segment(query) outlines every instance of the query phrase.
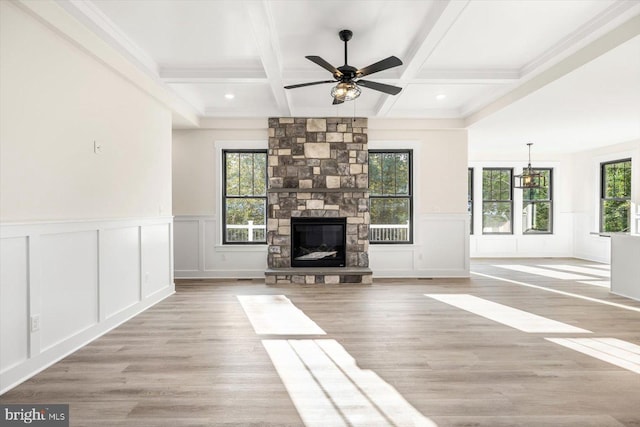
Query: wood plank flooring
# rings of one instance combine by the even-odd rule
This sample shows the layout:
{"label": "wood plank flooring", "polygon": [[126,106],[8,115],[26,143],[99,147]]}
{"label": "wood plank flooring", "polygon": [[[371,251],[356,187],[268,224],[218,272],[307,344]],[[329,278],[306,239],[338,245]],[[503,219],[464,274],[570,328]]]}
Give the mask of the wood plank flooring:
{"label": "wood plank flooring", "polygon": [[[437,426],[532,426],[591,427],[640,426],[640,374],[551,342],[545,338],[585,338],[585,334],[557,333],[528,333],[425,296],[429,294],[467,294],[593,332],[586,338],[614,338],[640,346],[640,303],[610,294],[607,288],[589,283],[608,279],[583,272],[607,271],[595,263],[569,259],[473,260],[471,279],[375,279],[373,285],[304,285],[266,286],[262,281],[178,281],[176,294],[145,312],[0,397],[0,403],[69,403],[72,426],[305,426],[261,340],[294,338],[256,334],[236,296],[241,295],[284,295],[327,333],[320,338],[334,340],[352,356],[360,369],[372,371],[400,394],[408,403]],[[560,279],[499,266],[526,266],[587,276],[578,280]],[[561,270],[563,265],[585,268],[582,272]],[[592,300],[571,297],[572,293]]]}

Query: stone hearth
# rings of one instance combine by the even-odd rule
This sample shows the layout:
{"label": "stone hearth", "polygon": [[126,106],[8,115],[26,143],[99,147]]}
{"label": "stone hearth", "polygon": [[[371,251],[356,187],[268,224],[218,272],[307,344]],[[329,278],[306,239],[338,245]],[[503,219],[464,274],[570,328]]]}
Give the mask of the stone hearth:
{"label": "stone hearth", "polygon": [[[267,226],[268,268],[265,273],[267,284],[286,283],[316,284],[333,283],[371,283],[368,255],[369,212],[367,126],[367,118],[269,118],[268,182],[268,222]],[[315,217],[346,218],[346,266],[318,268],[308,267],[291,267],[291,217]]]}

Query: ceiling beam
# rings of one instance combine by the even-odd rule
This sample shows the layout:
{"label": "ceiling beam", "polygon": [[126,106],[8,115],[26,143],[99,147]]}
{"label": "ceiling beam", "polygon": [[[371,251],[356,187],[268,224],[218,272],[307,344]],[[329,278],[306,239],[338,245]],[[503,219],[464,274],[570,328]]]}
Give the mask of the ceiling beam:
{"label": "ceiling beam", "polygon": [[620,26],[582,48],[516,88],[487,105],[480,110],[464,118],[467,127],[521,99],[549,84],[563,77],[602,55],[640,34],[640,14]]}
{"label": "ceiling beam", "polygon": [[[469,2],[469,0],[447,0],[449,1],[434,2],[433,7],[421,27],[422,29],[414,41],[412,46],[402,59],[404,63],[404,69],[397,85],[405,89],[411,80],[417,77],[423,65],[456,21]],[[403,94],[402,92],[395,96],[389,96],[383,97],[383,101],[377,106],[377,116],[381,117],[386,115]]]}
{"label": "ceiling beam", "polygon": [[277,37],[277,31],[270,8],[269,4],[266,0],[258,1],[254,1],[248,0],[243,2],[246,11],[250,19],[251,25],[259,52],[261,61],[277,105],[280,115],[286,117],[291,116],[291,110],[287,96],[285,92],[282,76],[281,58],[280,49]]}
{"label": "ceiling beam", "polygon": [[267,83],[267,77],[262,66],[255,68],[229,68],[207,67],[161,67],[159,70],[159,75],[162,80],[169,83],[207,83],[205,82],[218,83],[234,82],[243,83]]}

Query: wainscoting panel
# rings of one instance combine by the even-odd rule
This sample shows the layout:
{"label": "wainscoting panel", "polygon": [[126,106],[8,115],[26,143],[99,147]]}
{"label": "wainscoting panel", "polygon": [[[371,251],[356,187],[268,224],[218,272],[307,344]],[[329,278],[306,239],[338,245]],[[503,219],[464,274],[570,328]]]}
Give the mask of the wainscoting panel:
{"label": "wainscoting panel", "polygon": [[560,212],[554,215],[554,234],[524,234],[518,229],[514,230],[514,234],[496,235],[482,234],[482,226],[476,222],[476,232],[471,238],[470,253],[471,257],[570,257],[574,256],[573,232],[574,228],[573,214]]}
{"label": "wainscoting panel", "polygon": [[[81,231],[72,233],[54,234],[41,236],[41,270],[40,274],[41,286],[41,307],[40,311],[41,337],[40,342],[41,350],[45,351],[62,341],[98,322],[98,231]],[[38,315],[37,311],[31,315]]]}
{"label": "wainscoting panel", "polygon": [[174,226],[174,248],[175,254],[174,265],[176,272],[198,272],[200,269],[200,221],[197,219],[176,219]]}
{"label": "wainscoting panel", "polygon": [[0,394],[4,392],[173,293],[172,234],[172,217],[153,218],[0,224],[0,365]]}
{"label": "wainscoting panel", "polygon": [[0,345],[0,372],[3,372],[21,363],[29,357],[28,320],[29,313],[28,300],[28,239],[24,237],[14,237],[0,240],[0,282],[4,286],[0,287],[0,335],[3,343],[11,343],[7,345]]}
{"label": "wainscoting panel", "polygon": [[370,258],[370,266],[373,271],[374,278],[379,277],[469,277],[469,216],[465,214],[423,214],[416,217],[414,236],[414,245],[396,245],[370,244],[369,250]]}
{"label": "wainscoting panel", "polygon": [[176,216],[174,220],[174,238],[176,243],[174,263],[175,267],[175,278],[263,278],[267,265],[267,244],[243,245],[222,245],[220,224],[215,216]]}
{"label": "wainscoting panel", "polygon": [[143,225],[141,228],[142,237],[141,242],[142,266],[143,278],[142,283],[143,297],[148,297],[172,284],[173,280],[171,268],[171,228],[170,224],[159,224],[157,225]]}
{"label": "wainscoting panel", "polygon": [[105,318],[109,318],[122,310],[139,302],[141,298],[140,234],[139,227],[125,227],[102,230],[100,234],[100,289],[101,315]]}
{"label": "wainscoting panel", "polygon": [[[418,217],[415,226],[414,245],[369,245],[370,266],[376,277],[469,277],[469,217],[465,214],[425,214]],[[266,269],[267,245],[221,245],[220,226],[216,218],[212,216],[175,216],[175,241],[180,243],[175,246],[175,278],[262,278]],[[201,267],[196,271],[192,270],[196,264]],[[197,227],[198,235],[193,234]],[[198,253],[194,253],[196,248],[200,249]]]}

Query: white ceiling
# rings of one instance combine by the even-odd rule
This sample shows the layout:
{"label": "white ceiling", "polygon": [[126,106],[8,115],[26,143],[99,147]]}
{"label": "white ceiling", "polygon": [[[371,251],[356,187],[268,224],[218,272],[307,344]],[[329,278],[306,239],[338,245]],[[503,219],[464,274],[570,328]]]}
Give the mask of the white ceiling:
{"label": "white ceiling", "polygon": [[[456,118],[470,128],[471,149],[498,149],[531,141],[553,150],[572,151],[640,138],[640,0],[383,0],[139,0],[58,0],[61,5],[145,71],[183,98],[202,117],[333,116],[363,116],[379,118]],[[337,31],[348,28],[355,34],[349,44],[349,64],[361,68],[393,54],[404,62],[403,66],[371,75],[366,79],[403,87],[402,93],[394,97],[364,87],[357,101],[331,106],[330,83],[285,91],[284,85],[331,79],[329,72],[304,58],[308,55],[318,55],[337,67],[344,64],[343,47]],[[224,94],[234,94],[233,100],[226,99]]]}

